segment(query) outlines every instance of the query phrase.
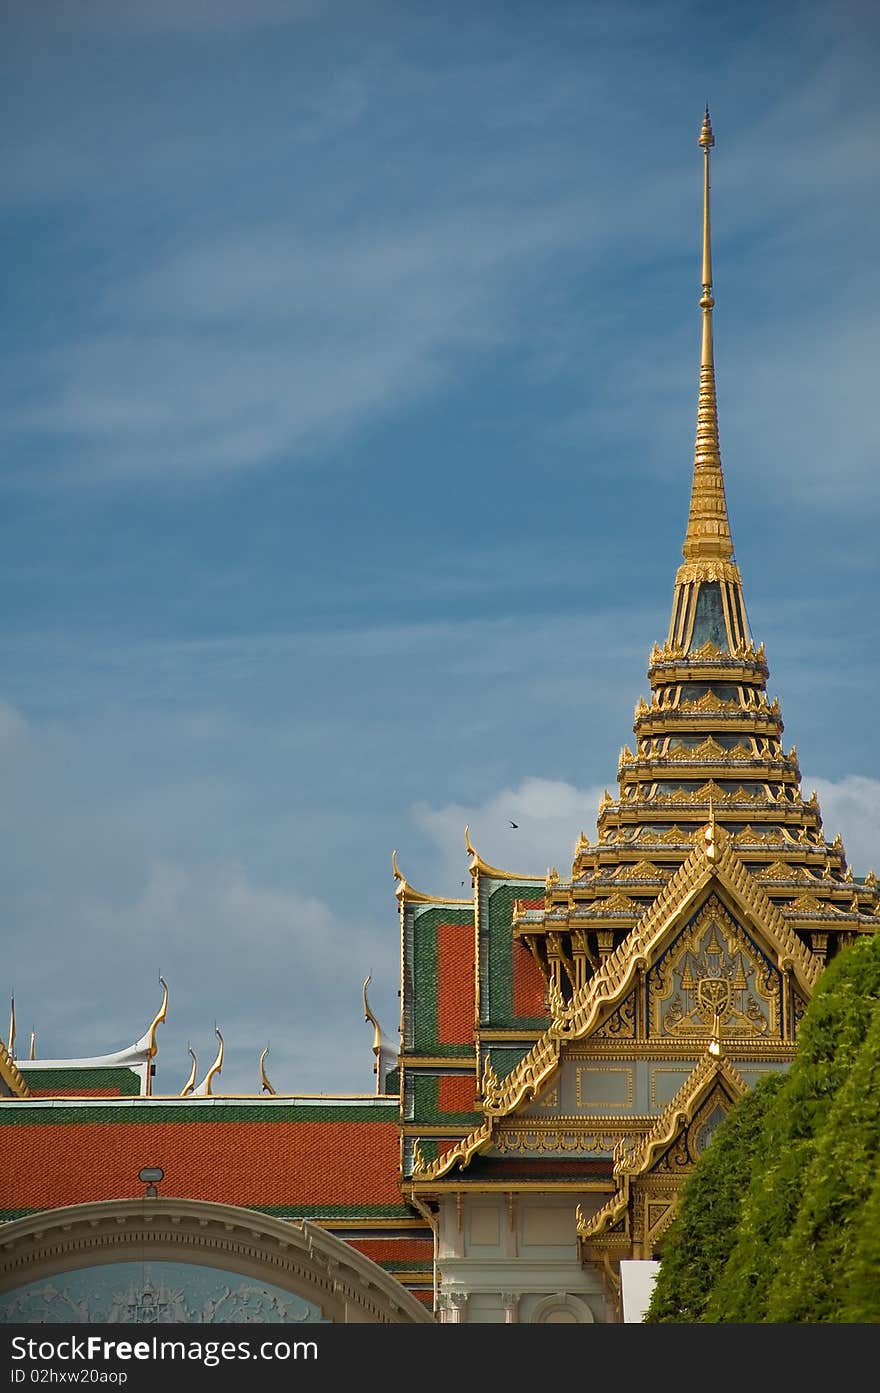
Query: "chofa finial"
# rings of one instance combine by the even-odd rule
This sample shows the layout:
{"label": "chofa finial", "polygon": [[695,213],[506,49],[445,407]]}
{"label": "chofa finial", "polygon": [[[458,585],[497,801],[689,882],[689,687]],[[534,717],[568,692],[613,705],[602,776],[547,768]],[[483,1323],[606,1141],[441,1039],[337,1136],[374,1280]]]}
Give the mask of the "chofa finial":
{"label": "chofa finial", "polygon": [[262,1091],[275,1096],[276,1091],[268,1077],[265,1068],[265,1061],[270,1051],[268,1043],[261,1053],[259,1063],[260,1067],[261,1085]]}

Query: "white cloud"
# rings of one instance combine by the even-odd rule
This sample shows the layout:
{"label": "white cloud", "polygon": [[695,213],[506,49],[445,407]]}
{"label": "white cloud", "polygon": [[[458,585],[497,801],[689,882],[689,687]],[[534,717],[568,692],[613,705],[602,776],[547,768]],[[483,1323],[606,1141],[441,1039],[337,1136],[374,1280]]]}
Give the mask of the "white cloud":
{"label": "white cloud", "polygon": [[[256,881],[241,864],[225,863],[195,867],[167,861],[150,864],[142,890],[134,899],[86,898],[64,904],[65,935],[44,947],[16,983],[17,1000],[25,1014],[53,1003],[47,1034],[38,1029],[38,1055],[98,1055],[130,1043],[143,1030],[159,991],[152,985],[160,972],[170,984],[169,1020],[160,1029],[157,1092],[179,1091],[189,1070],[187,1043],[192,1042],[203,1074],[216,1052],[215,1022],[225,1036],[226,1058],[215,1092],[259,1091],[258,1054],[270,1042],[272,1065],[270,1076],[278,1091],[371,1090],[371,1035],[362,1027],[361,984],[371,967],[394,980],[397,952],[392,933],[385,942],[361,927],[353,944],[351,926],[316,896]],[[66,987],[79,980],[80,990],[73,998]]]}
{"label": "white cloud", "polygon": [[[417,887],[433,893],[448,893],[455,897],[467,896],[470,892],[464,834],[467,825],[471,843],[487,863],[522,874],[543,876],[551,865],[565,878],[570,872],[575,843],[581,830],[594,837],[599,804],[605,788],[594,787],[582,789],[564,782],[528,777],[515,787],[502,789],[476,805],[450,804],[436,808],[423,801],[412,809],[413,820],[439,851],[438,872],[445,878],[446,886]],[[463,875],[467,883],[463,892],[459,886]]]}
{"label": "white cloud", "polygon": [[[438,807],[422,801],[412,808],[413,819],[439,853],[438,870],[444,878],[442,885],[417,886],[432,893],[468,894],[470,888],[455,890],[465,872],[464,828],[468,825],[471,842],[485,861],[505,869],[531,875],[543,875],[552,864],[565,879],[570,870],[574,844],[581,829],[594,840],[598,807],[606,786],[582,788],[558,781],[527,777],[518,786],[503,789],[476,804],[453,803]],[[806,795],[814,787],[818,793],[825,835],[830,841],[839,832],[856,875],[880,867],[880,780],[852,774],[837,781],[804,776],[802,784]],[[616,784],[612,778],[609,790],[616,796]],[[518,823],[516,830],[509,826],[510,819]]]}
{"label": "white cloud", "polygon": [[61,436],[81,459],[80,471],[65,464],[66,475],[109,478],[144,472],[169,475],[246,469],[282,457],[291,465],[305,448],[325,447],[378,413],[397,411],[439,384],[462,377],[470,354],[499,344],[510,325],[509,278],[537,252],[574,241],[582,222],[572,206],[529,211],[494,207],[442,214],[431,222],[404,229],[365,229],[350,236],[304,240],[293,233],[260,230],[224,244],[199,247],[139,276],[127,274],[107,298],[102,317],[126,325],[76,340],[20,365],[22,378],[46,384],[39,407],[10,403],[5,430]]}
{"label": "white cloud", "polygon": [[850,863],[855,875],[865,875],[870,868],[880,873],[880,780],[860,775],[848,775],[837,781],[803,775],[802,786],[806,794],[814,787],[818,793],[824,834],[830,841],[840,833]]}

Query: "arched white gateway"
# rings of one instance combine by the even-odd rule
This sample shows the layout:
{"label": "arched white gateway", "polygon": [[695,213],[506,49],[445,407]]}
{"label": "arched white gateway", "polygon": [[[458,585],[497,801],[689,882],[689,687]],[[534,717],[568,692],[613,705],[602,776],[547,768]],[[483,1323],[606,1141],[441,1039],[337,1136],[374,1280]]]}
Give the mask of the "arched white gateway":
{"label": "arched white gateway", "polygon": [[96,1322],[233,1322],[434,1323],[431,1314],[389,1274],[341,1240],[305,1220],[284,1221],[243,1208],[191,1200],[154,1198],[106,1201],[48,1210],[3,1225],[0,1231],[0,1323]]}

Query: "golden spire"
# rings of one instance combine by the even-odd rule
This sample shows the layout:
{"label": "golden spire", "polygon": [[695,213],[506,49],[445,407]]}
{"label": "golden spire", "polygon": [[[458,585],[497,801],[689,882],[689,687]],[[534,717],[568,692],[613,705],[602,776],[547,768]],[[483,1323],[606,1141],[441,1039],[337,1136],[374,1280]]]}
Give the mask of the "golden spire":
{"label": "golden spire", "polygon": [[693,486],[683,555],[687,562],[729,562],[734,554],[727,512],[719,444],[713,346],[712,313],[713,307],[709,194],[710,188],[710,150],[715,142],[707,105],[698,142],[704,151],[704,182],[702,292],[699,303],[702,311],[702,340]]}

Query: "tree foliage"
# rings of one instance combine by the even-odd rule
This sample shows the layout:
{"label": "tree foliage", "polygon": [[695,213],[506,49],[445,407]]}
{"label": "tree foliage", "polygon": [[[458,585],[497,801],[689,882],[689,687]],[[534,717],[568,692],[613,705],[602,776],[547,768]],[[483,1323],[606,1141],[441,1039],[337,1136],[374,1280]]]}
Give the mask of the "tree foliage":
{"label": "tree foliage", "polygon": [[848,1299],[853,1248],[864,1220],[864,1212],[877,1171],[878,1146],[880,1142],[880,1010],[875,1009],[867,1035],[854,1059],[851,1072],[837,1092],[821,1131],[817,1135],[813,1156],[804,1176],[803,1191],[795,1222],[780,1251],[779,1266],[767,1297],[767,1320],[778,1322],[819,1322],[840,1320]]}
{"label": "tree foliage", "polygon": [[847,1266],[848,1285],[840,1306],[838,1320],[848,1323],[880,1323],[880,1212],[880,1167],[876,1166],[872,1185],[859,1215],[854,1216],[852,1254]]}
{"label": "tree foliage", "polygon": [[679,1210],[665,1238],[661,1263],[644,1320],[649,1323],[702,1321],[710,1291],[723,1270],[735,1240],[743,1193],[760,1143],[763,1120],[770,1101],[784,1081],[782,1073],[767,1075],[736,1105],[715,1131],[711,1143],[700,1156],[682,1194]]}
{"label": "tree foliage", "polygon": [[796,1058],[776,1088],[759,1087],[739,1102],[717,1132],[683,1188],[679,1214],[670,1230],[646,1320],[724,1322],[807,1322],[880,1320],[877,1274],[880,1269],[880,1181],[877,1177],[880,1113],[880,938],[871,936],[842,951],[822,973],[800,1027]]}

